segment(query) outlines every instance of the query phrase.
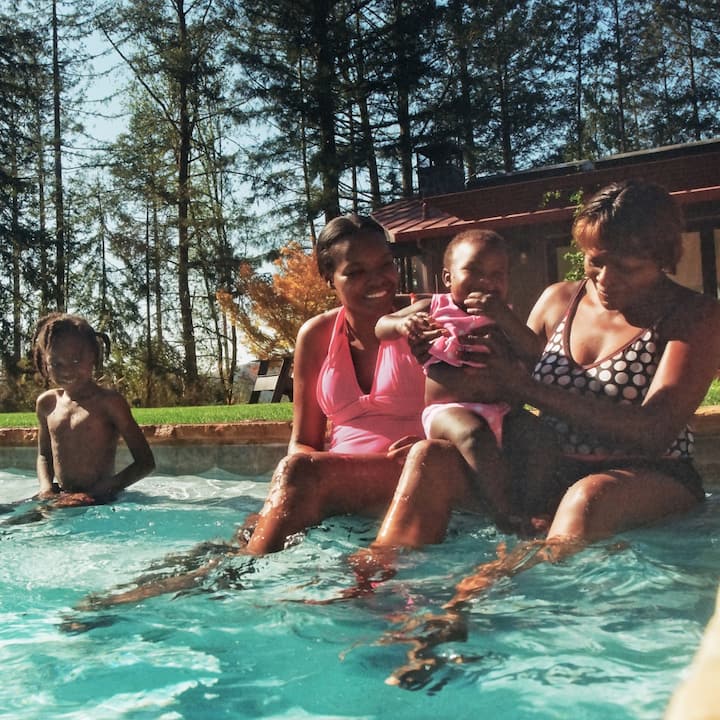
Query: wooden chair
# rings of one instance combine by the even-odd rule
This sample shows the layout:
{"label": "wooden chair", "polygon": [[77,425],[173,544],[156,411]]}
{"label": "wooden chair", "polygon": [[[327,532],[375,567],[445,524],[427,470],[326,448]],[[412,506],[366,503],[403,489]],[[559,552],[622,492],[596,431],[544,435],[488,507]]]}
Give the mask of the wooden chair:
{"label": "wooden chair", "polygon": [[270,402],[276,403],[281,401],[284,395],[288,397],[291,402],[293,398],[292,357],[291,356],[283,357],[279,367],[274,367],[272,373],[268,374],[272,360],[259,360],[258,374],[248,402],[251,404],[259,403],[261,391],[272,391],[272,396]]}

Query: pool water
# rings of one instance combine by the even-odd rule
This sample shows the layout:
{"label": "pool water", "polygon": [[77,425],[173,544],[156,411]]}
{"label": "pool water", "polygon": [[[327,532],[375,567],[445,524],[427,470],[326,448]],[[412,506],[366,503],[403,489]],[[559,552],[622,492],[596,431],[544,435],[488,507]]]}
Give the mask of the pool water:
{"label": "pool water", "polygon": [[[404,663],[407,645],[378,643],[385,633],[398,627],[394,614],[440,613],[455,584],[476,562],[492,559],[501,535],[472,516],[456,516],[445,544],[402,555],[398,575],[379,587],[373,597],[320,606],[295,601],[333,597],[350,583],[346,555],[372,538],[377,524],[362,518],[336,518],[311,531],[303,541],[282,553],[260,559],[226,558],[196,590],[91,612],[73,610],[86,595],[129,582],[170,553],[183,553],[199,541],[229,538],[241,517],[259,509],[267,484],[218,471],[203,476],[151,477],[133,486],[116,505],[59,510],[38,522],[10,525],[5,521],[27,511],[31,503],[0,515],[0,717],[15,720],[269,718],[293,720],[341,718],[409,720],[486,717],[495,720],[583,720],[658,719],[693,655],[713,607],[720,564],[720,527],[716,497],[689,516],[657,528],[625,533],[626,548],[601,543],[559,564],[539,566],[496,585],[467,610],[468,639],[435,648],[445,663],[427,685],[412,691],[384,684],[391,671]],[[32,494],[36,482],[29,472],[0,472],[0,504]],[[69,620],[89,621],[87,632],[67,632]]]}

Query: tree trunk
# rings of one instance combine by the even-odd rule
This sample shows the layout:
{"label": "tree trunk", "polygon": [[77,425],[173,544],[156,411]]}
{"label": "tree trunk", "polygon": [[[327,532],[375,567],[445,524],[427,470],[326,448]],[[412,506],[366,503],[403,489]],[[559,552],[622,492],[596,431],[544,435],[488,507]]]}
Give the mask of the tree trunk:
{"label": "tree trunk", "polygon": [[[184,72],[179,73],[179,109],[178,188],[178,292],[180,309],[182,336],[185,359],[185,377],[188,389],[192,393],[198,382],[197,354],[192,313],[192,303],[189,282],[190,241],[189,232],[189,166],[192,136],[192,127],[188,94],[190,70],[188,66]],[[177,7],[180,35],[180,46],[183,52],[187,53],[189,41],[187,31],[183,0],[178,0]],[[192,60],[185,55],[184,61],[189,64]]]}
{"label": "tree trunk", "polygon": [[340,168],[337,153],[335,120],[336,106],[333,92],[335,73],[335,59],[328,31],[328,20],[331,4],[326,0],[315,2],[315,10],[313,16],[313,39],[316,50],[316,64],[315,95],[320,143],[319,160],[322,188],[322,209],[326,222],[340,214],[339,191]]}
{"label": "tree trunk", "polygon": [[58,30],[57,9],[57,0],[53,0],[52,7],[52,48],[54,135],[53,139],[54,155],[54,179],[55,183],[54,196],[56,227],[55,238],[56,260],[55,295],[55,304],[58,311],[64,311],[67,303],[65,233],[62,171],[62,153],[60,105],[61,86],[59,64]]}
{"label": "tree trunk", "polygon": [[614,38],[615,44],[616,86],[618,105],[618,137],[620,144],[620,151],[627,152],[628,148],[625,117],[625,79],[623,70],[622,53],[622,42],[619,13],[618,0],[613,0]]}

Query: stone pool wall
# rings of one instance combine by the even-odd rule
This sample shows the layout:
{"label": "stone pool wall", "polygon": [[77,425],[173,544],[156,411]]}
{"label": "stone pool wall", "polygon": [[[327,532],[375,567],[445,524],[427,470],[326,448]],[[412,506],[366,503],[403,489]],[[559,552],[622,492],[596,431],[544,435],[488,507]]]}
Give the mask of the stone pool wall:
{"label": "stone pool wall", "polygon": [[[196,425],[142,425],[143,431],[153,449],[157,465],[156,472],[163,474],[197,474],[215,467],[241,475],[252,476],[269,475],[286,450],[291,430],[291,422],[255,421]],[[720,406],[699,408],[692,423],[696,436],[696,463],[708,487],[720,487]],[[35,428],[0,429],[0,468],[34,469],[36,457],[37,432]],[[127,464],[130,456],[122,443],[118,451],[118,465]]]}
{"label": "stone pool wall", "polygon": [[[143,425],[142,429],[152,448],[156,462],[156,473],[169,475],[198,474],[214,468],[218,468],[241,475],[255,477],[270,474],[279,460],[285,455],[291,432],[291,422],[252,421],[247,422],[194,425]],[[0,468],[34,469],[37,451],[37,432],[35,428],[0,429]],[[122,466],[128,464],[132,458],[122,442],[118,450],[117,465]]]}

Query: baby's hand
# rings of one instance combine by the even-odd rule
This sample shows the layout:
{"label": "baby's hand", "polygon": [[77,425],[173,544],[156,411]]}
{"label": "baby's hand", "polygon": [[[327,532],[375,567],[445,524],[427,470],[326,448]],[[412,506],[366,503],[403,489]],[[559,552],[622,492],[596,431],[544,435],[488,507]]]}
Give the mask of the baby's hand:
{"label": "baby's hand", "polygon": [[426,312],[418,312],[404,318],[400,332],[406,336],[412,354],[420,363],[424,363],[429,357],[429,349],[432,342],[440,336],[449,334],[445,328],[437,323]]}
{"label": "baby's hand", "polygon": [[468,294],[464,302],[466,310],[470,315],[485,315],[498,322],[509,309],[506,303],[498,295],[490,293],[474,292]]}
{"label": "baby's hand", "polygon": [[402,320],[398,327],[398,332],[412,340],[423,337],[428,333],[442,329],[432,318],[427,312],[416,312],[409,315]]}

